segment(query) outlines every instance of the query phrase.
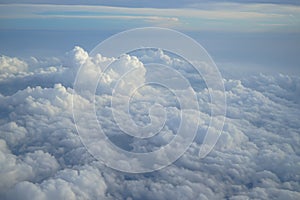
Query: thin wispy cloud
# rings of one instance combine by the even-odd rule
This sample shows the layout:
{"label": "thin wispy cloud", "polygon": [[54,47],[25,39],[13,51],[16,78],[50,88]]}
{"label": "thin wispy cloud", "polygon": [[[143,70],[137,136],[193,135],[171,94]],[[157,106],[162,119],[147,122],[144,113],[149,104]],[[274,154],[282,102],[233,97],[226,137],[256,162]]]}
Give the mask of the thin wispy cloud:
{"label": "thin wispy cloud", "polygon": [[[23,21],[26,23],[31,23],[31,26],[38,28],[39,21],[48,20],[54,20],[52,24],[55,28],[55,20],[63,20],[72,19],[85,20],[90,26],[94,26],[91,20],[98,20],[97,22],[101,24],[101,21],[113,20],[117,23],[124,20],[132,20],[132,27],[138,27],[142,21],[144,25],[153,26],[157,25],[171,27],[183,30],[206,30],[250,32],[261,31],[300,32],[300,6],[296,6],[268,4],[252,4],[212,3],[210,4],[205,4],[201,6],[195,5],[191,8],[161,9],[163,8],[134,8],[97,6],[75,5],[77,6],[57,5],[19,4],[11,5],[0,5],[0,20]],[[2,29],[9,28],[11,24],[3,23]],[[76,24],[76,28],[81,29],[80,24]],[[35,20],[33,23],[31,20]]]}

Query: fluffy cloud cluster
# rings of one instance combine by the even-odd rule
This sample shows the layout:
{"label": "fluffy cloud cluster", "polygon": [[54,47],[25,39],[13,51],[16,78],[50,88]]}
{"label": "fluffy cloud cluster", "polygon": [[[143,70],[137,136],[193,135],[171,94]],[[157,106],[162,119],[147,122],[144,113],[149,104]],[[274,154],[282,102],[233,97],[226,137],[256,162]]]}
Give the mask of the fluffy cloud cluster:
{"label": "fluffy cloud cluster", "polygon": [[[181,158],[171,165],[159,171],[148,173],[134,174],[119,172],[109,168],[102,161],[98,161],[88,153],[77,133],[73,118],[72,107],[73,84],[77,70],[83,64],[90,65],[82,80],[88,85],[99,78],[97,74],[105,69],[96,67],[107,62],[113,62],[116,58],[106,58],[99,55],[91,58],[81,47],[76,47],[61,60],[57,59],[39,60],[32,58],[25,61],[15,58],[1,56],[0,65],[0,199],[7,199],[300,199],[300,193],[300,130],[300,108],[299,104],[300,88],[300,78],[283,75],[272,76],[264,75],[251,76],[238,80],[229,79],[224,81],[227,99],[227,113],[223,132],[212,152],[203,159],[199,158],[198,153],[209,123],[210,113],[209,93],[203,81],[199,79],[193,70],[178,58],[173,58],[161,50],[132,55],[124,55],[118,61],[113,63],[97,88],[97,94],[95,98],[97,115],[104,131],[115,144],[122,148],[138,152],[152,151],[171,141],[178,127],[180,107],[170,92],[158,87],[143,87],[131,100],[130,112],[137,125],[146,125],[160,115],[154,115],[152,120],[148,117],[154,94],[156,102],[166,108],[167,122],[160,134],[148,140],[124,136],[116,126],[110,106],[111,95],[115,84],[120,84],[120,96],[125,97],[127,93],[126,88],[143,83],[146,79],[152,79],[156,72],[150,73],[146,65],[149,60],[173,66],[192,83],[200,106],[197,116],[201,119],[195,140]],[[83,95],[75,94],[79,106],[83,111],[90,106],[90,99]],[[133,66],[136,73],[126,78],[131,81],[122,83],[113,81]],[[88,124],[87,128],[92,132],[96,125]],[[116,106],[121,105],[122,101],[116,101]],[[83,119],[87,123],[91,115]],[[122,117],[124,112],[117,113]]]}

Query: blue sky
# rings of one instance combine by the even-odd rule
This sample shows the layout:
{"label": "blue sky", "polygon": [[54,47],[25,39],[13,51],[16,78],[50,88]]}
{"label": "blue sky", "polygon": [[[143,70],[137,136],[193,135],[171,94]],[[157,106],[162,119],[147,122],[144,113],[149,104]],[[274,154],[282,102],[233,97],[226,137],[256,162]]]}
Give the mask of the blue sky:
{"label": "blue sky", "polygon": [[165,27],[181,31],[194,38],[205,47],[216,61],[224,66],[236,67],[256,71],[273,71],[292,74],[299,73],[300,60],[297,55],[300,44],[300,8],[298,1],[285,1],[285,5],[279,1],[205,1],[200,2],[195,0],[181,1],[60,1],[16,1],[1,1],[0,8],[0,40],[1,44],[0,53],[12,56],[56,56],[78,45],[89,51],[104,39],[115,33],[131,28],[150,26]]}

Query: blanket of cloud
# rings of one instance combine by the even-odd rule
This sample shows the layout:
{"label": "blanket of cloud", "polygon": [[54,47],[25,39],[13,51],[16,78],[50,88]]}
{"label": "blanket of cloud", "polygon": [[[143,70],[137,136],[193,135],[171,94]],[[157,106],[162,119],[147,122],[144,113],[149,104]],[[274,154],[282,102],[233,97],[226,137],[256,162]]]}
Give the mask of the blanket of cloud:
{"label": "blanket of cloud", "polygon": [[[93,64],[107,62],[114,59],[98,55],[92,58],[81,47],[75,47],[72,51],[68,52],[63,59],[54,58],[40,59],[33,58],[23,59],[5,56],[0,56],[0,199],[142,199],[300,199],[300,78],[280,74],[271,76],[262,74],[245,77],[241,80],[226,78],[224,81],[227,99],[227,113],[223,132],[212,152],[202,160],[197,156],[209,121],[209,105],[209,96],[207,88],[203,86],[194,88],[197,94],[200,107],[199,114],[203,121],[198,130],[195,140],[181,158],[174,163],[161,170],[148,173],[134,174],[120,172],[109,168],[89,154],[81,142],[75,127],[72,112],[73,83],[78,68],[88,60],[91,65],[90,71],[86,73],[88,85],[97,70]],[[109,72],[97,90],[100,95],[96,96],[98,120],[102,123],[103,128],[115,144],[125,149],[140,152],[150,151],[167,143],[171,140],[178,125],[178,101],[169,99],[167,91],[146,87],[140,92],[146,101],[150,93],[156,96],[158,102],[167,108],[167,114],[174,118],[166,122],[166,128],[162,129],[162,134],[150,140],[137,140],[120,135],[120,131],[115,127],[111,114],[107,109],[113,77],[119,76],[119,70]],[[138,69],[137,79],[123,85],[139,84],[147,79],[147,69],[142,63],[151,58],[176,66],[191,82],[198,83],[193,71],[181,66],[181,61],[170,57],[160,50],[147,56],[133,55],[125,55],[120,58],[120,64],[126,67],[133,66]],[[134,96],[132,106],[133,118],[142,124],[148,124],[147,111],[148,104],[135,104]],[[77,95],[81,108],[88,106],[87,98]]]}

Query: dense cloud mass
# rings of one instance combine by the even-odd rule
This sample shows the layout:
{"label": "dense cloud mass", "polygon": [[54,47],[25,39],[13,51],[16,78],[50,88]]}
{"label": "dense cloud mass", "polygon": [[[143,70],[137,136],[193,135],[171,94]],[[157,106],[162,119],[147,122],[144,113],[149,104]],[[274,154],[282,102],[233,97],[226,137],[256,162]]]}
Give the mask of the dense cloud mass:
{"label": "dense cloud mass", "polygon": [[[162,50],[145,52],[141,55],[123,55],[118,60],[97,55],[91,58],[81,47],[76,47],[66,54],[64,59],[50,58],[39,60],[33,57],[26,60],[4,56],[0,56],[0,199],[159,199],[300,199],[300,100],[300,78],[284,75],[252,75],[241,80],[224,79],[225,91],[227,99],[227,112],[223,132],[212,152],[203,159],[199,158],[198,153],[209,123],[211,106],[218,106],[209,104],[209,91],[203,81],[197,79],[198,75],[178,58],[173,58]],[[160,123],[161,115],[155,113],[159,106],[149,111],[154,95],[155,102],[164,107],[167,119],[161,133],[150,139],[138,139],[124,135],[117,127],[113,117],[114,110],[110,109],[111,96],[117,79],[127,70],[133,67],[134,72],[126,77],[129,81],[119,82],[119,96],[114,105],[118,116],[126,122],[123,128],[134,132],[134,126],[125,126],[130,123],[123,112],[122,101],[131,90],[132,86],[141,84],[159,74],[149,73],[149,69],[145,64],[149,59],[172,66],[191,82],[199,103],[199,111],[189,119],[191,127],[195,118],[200,117],[197,134],[193,142],[186,152],[174,163],[161,170],[147,173],[134,174],[116,171],[91,156],[82,143],[76,129],[72,111],[72,96],[74,92],[73,84],[77,71],[82,64],[89,65],[89,71],[84,72],[82,81],[88,86],[94,81],[99,81],[95,97],[97,117],[108,137],[120,148],[137,152],[147,152],[155,150],[171,141],[178,127],[180,106],[177,100],[168,91],[158,87],[143,87],[131,100],[130,110],[133,120],[139,125],[149,124],[148,112],[153,112],[152,123]],[[90,93],[74,94],[79,111],[89,109],[91,99]],[[106,62],[114,62],[100,81],[96,75],[104,69],[97,67]],[[91,116],[85,115],[86,128],[93,134],[95,124],[88,124]],[[105,153],[110,153],[107,149],[99,147]],[[186,97],[182,102],[188,102],[190,97]],[[141,105],[138,101],[149,102]]]}

